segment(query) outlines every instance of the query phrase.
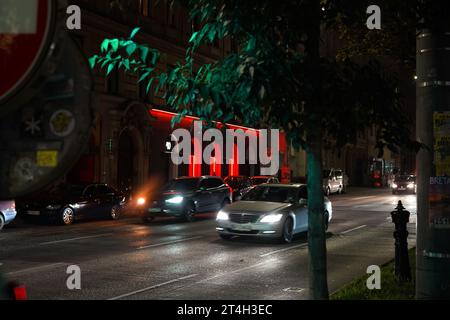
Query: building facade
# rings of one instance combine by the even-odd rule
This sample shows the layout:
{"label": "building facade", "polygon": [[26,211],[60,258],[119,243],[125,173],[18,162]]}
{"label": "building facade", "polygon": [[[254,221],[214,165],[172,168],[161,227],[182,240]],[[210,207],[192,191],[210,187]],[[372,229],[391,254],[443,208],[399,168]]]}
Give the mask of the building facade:
{"label": "building facade", "polygon": [[[260,165],[237,165],[237,161],[232,165],[225,163],[221,166],[215,165],[173,165],[168,154],[164,148],[172,131],[171,120],[174,115],[161,96],[146,93],[146,88],[138,84],[138,76],[115,69],[107,78],[105,72],[95,69],[93,75],[95,84],[93,94],[93,105],[96,116],[89,145],[73,169],[65,178],[69,183],[94,182],[107,183],[120,189],[128,187],[137,188],[144,185],[153,176],[163,181],[180,176],[216,175],[224,177],[228,175],[259,175]],[[78,0],[73,2],[82,9],[82,29],[72,34],[87,58],[98,52],[101,42],[106,38],[127,37],[136,26],[142,27],[136,38],[137,42],[147,44],[161,53],[161,58],[157,68],[165,71],[177,62],[184,59],[189,38],[195,25],[189,21],[187,13],[176,6],[172,7],[164,1],[135,0],[111,1]],[[212,62],[235,49],[230,39],[202,46],[197,51],[195,62],[199,65]],[[280,155],[282,169],[279,174],[291,171],[287,167],[288,156],[283,134],[282,136]],[[189,129],[194,118],[188,116],[177,126]],[[256,129],[233,126],[248,132],[257,132]]]}

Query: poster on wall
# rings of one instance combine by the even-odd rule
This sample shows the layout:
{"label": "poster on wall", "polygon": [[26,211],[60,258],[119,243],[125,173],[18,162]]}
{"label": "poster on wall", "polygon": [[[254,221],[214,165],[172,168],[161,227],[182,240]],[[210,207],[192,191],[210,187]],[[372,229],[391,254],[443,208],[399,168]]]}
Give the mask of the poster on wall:
{"label": "poster on wall", "polygon": [[434,112],[433,117],[434,145],[434,163],[436,172],[434,177],[430,177],[429,200],[430,209],[429,220],[430,226],[434,228],[444,229],[450,229],[450,111],[444,112]]}

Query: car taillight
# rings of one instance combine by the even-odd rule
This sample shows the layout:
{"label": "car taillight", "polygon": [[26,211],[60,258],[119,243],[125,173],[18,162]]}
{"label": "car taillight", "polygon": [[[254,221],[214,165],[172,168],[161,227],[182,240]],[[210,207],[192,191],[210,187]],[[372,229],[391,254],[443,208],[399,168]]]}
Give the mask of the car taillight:
{"label": "car taillight", "polygon": [[25,286],[21,285],[17,286],[16,285],[13,289],[13,292],[14,300],[27,300],[27,294]]}
{"label": "car taillight", "polygon": [[16,301],[23,300],[27,300],[27,295],[26,288],[24,285],[15,283],[16,282],[10,282],[8,286],[9,290],[9,295],[12,300],[18,300]]}

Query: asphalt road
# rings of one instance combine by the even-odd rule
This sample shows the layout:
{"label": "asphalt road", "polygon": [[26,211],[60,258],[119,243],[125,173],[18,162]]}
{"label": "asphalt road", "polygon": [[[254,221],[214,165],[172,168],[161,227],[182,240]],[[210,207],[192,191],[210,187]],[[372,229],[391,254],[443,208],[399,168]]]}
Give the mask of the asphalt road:
{"label": "asphalt road", "polygon": [[[215,231],[214,214],[200,216],[195,222],[185,223],[170,219],[162,219],[145,225],[135,218],[124,219],[119,221],[96,221],[80,222],[68,227],[24,224],[17,221],[0,233],[0,271],[10,278],[26,284],[29,299],[238,299],[308,299],[308,256],[306,235],[302,235],[291,244],[285,245],[251,239],[237,238],[227,241],[220,239]],[[413,246],[415,242],[415,195],[391,195],[388,190],[375,189],[350,189],[347,195],[331,195],[334,213],[327,235],[329,289],[333,292],[352,279],[364,274],[369,265],[385,263],[394,256],[393,226],[389,214],[400,199],[411,214],[409,245]],[[78,265],[81,271],[81,290],[68,290],[66,283],[68,278],[67,269],[69,265]]]}

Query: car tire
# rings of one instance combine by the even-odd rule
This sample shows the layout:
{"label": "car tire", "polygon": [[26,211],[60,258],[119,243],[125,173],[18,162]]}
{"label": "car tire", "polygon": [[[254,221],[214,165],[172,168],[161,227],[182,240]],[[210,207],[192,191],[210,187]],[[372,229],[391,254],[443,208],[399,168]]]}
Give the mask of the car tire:
{"label": "car tire", "polygon": [[328,230],[329,226],[329,214],[326,210],[324,216],[324,217],[325,233]]}
{"label": "car tire", "polygon": [[327,187],[325,193],[326,196],[329,196],[331,193],[330,187]]}
{"label": "car tire", "polygon": [[285,221],[284,226],[283,224],[282,234],[279,240],[280,240],[281,243],[291,243],[293,238],[293,219],[290,217],[288,217]]}
{"label": "car tire", "polygon": [[184,209],[184,213],[182,217],[183,221],[187,222],[191,222],[194,221],[194,217],[195,211],[194,207],[192,203],[187,203]]}
{"label": "car tire", "polygon": [[229,240],[233,237],[232,235],[224,234],[219,234],[220,237],[224,240]]}
{"label": "car tire", "polygon": [[0,231],[4,228],[5,224],[5,219],[1,213],[0,215]]}
{"label": "car tire", "polygon": [[118,220],[120,218],[121,214],[121,207],[118,205],[114,205],[111,209],[110,216],[111,220]]}
{"label": "car tire", "polygon": [[74,214],[75,216],[74,210],[70,207],[65,207],[61,212],[61,223],[64,225],[69,225],[73,224],[74,220]]}

